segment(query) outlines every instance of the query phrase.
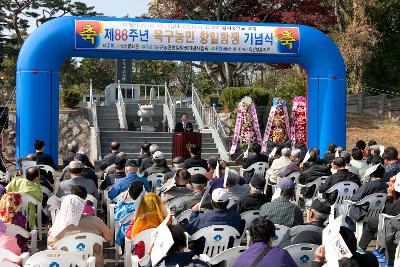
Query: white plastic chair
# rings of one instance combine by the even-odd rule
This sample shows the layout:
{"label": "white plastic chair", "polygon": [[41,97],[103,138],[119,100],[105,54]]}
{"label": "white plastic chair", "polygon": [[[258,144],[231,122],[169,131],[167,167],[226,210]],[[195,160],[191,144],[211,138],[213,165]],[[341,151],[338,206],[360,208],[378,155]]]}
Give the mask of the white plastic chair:
{"label": "white plastic chair", "polygon": [[240,168],[240,176],[243,177],[244,172],[246,172],[254,170],[254,174],[258,174],[264,176],[266,171],[267,170],[269,166],[268,163],[264,162],[255,162],[257,163],[253,163],[252,165],[245,169],[244,168]]}
{"label": "white plastic chair", "polygon": [[305,198],[303,195],[303,197],[305,204],[306,207],[310,207],[313,200],[317,196],[319,187],[325,182],[328,176],[322,176],[309,183],[308,183],[305,185],[297,184],[296,191],[296,202],[299,206],[299,200],[301,196],[302,198],[301,189],[304,188],[309,188],[313,186],[315,186],[315,189],[312,197],[310,198]]}
{"label": "white plastic chair", "polygon": [[96,244],[100,245],[103,250],[103,242],[107,242],[102,236],[91,233],[79,233],[71,235],[67,236],[58,241],[52,248],[56,250],[62,250],[65,248],[70,252],[84,260],[88,259],[94,256],[93,247]]}
{"label": "white plastic chair", "polygon": [[[181,223],[186,220],[189,221],[189,219],[192,213],[192,211],[193,210],[190,209],[186,210],[180,214],[181,215],[176,216],[176,220],[180,223]],[[201,213],[209,212],[211,210],[205,209],[202,208],[201,211]]]}
{"label": "white plastic chair", "polygon": [[47,172],[51,172],[54,178],[56,173],[56,172],[51,166],[47,165],[37,165],[37,167],[39,167],[41,169],[46,171]]}
{"label": "white plastic chair", "polygon": [[232,267],[239,255],[247,249],[247,247],[245,246],[237,246],[223,251],[211,258],[204,254],[202,254],[198,257],[202,260],[206,262],[211,265],[216,265],[220,263],[221,262],[225,262],[224,266],[228,267]]}
{"label": "white plastic chair", "polygon": [[400,265],[400,244],[399,244],[396,249],[395,255],[394,266],[395,267],[399,267]]}
{"label": "white plastic chair", "polygon": [[394,219],[400,220],[400,215],[394,216],[393,216],[383,213],[379,215],[379,219],[377,235],[376,248],[377,248],[380,246],[384,246],[385,238],[385,223],[387,220]]}
{"label": "white plastic chair", "polygon": [[[115,227],[115,223],[114,219],[115,209],[116,204],[114,202],[130,200],[131,199],[127,191],[120,193],[115,199],[108,201],[107,210],[106,222],[108,226],[109,226],[112,233],[114,233]],[[114,242],[114,238],[113,237],[109,245],[113,246]]]}
{"label": "white plastic chair", "polygon": [[375,193],[368,196],[357,202],[353,202],[349,200],[345,200],[345,210],[344,214],[348,214],[348,209],[349,211],[350,206],[362,206],[368,203],[368,208],[367,213],[361,221],[356,222],[356,231],[355,235],[358,242],[361,238],[361,237],[363,230],[363,224],[364,220],[371,218],[378,218],[384,209],[387,195],[386,193]]}
{"label": "white plastic chair", "polygon": [[272,241],[272,245],[275,246],[277,246],[282,240],[287,231],[288,231],[289,227],[283,225],[275,224],[275,235]]}
{"label": "white plastic chair", "polygon": [[289,246],[285,248],[284,248],[291,256],[296,263],[298,267],[311,267],[312,265],[312,261],[314,257],[314,253],[315,251],[318,247],[318,245],[301,243],[302,244],[297,244]]}
{"label": "white plastic chair", "polygon": [[245,222],[245,225],[242,236],[242,240],[246,240],[247,233],[246,229],[247,230],[253,221],[255,219],[259,217],[260,217],[260,211],[258,210],[248,210],[250,211],[246,211],[240,214],[241,218],[241,220]]}
{"label": "white plastic chair", "polygon": [[21,194],[22,198],[22,213],[28,217],[29,217],[28,212],[28,208],[30,202],[36,206],[36,227],[38,231],[39,240],[42,240],[43,236],[42,215],[42,203],[35,198],[28,194]]}
{"label": "white plastic chair", "polygon": [[152,192],[156,192],[156,189],[161,187],[163,185],[164,181],[164,174],[162,173],[156,173],[147,177],[147,180],[152,183],[151,184]]}
{"label": "white plastic chair", "polygon": [[74,254],[70,252],[66,251],[58,250],[44,250],[46,251],[41,251],[31,256],[25,263],[24,267],[47,267],[51,266],[64,267],[95,267],[95,257],[90,257],[89,259],[85,260],[79,258]]}
{"label": "white plastic chair", "polygon": [[301,173],[299,172],[294,172],[287,176],[287,177],[292,179],[296,185],[297,183],[298,185],[298,180]]}
{"label": "white plastic chair", "polygon": [[[122,220],[118,221],[116,221],[114,229],[114,240],[116,239],[117,235],[120,230],[121,226],[127,224],[125,223],[129,223],[132,219],[134,215],[134,212],[132,212],[124,217]],[[116,242],[115,245],[115,258],[118,265],[119,255],[122,254],[121,248]]]}
{"label": "white plastic chair", "polygon": [[138,264],[142,265],[140,266],[144,266],[149,263],[150,258],[148,254],[146,254],[143,258],[139,259],[138,256],[132,254],[132,250],[135,246],[137,244],[141,241],[143,241],[145,246],[145,251],[148,249],[151,244],[151,238],[152,234],[156,229],[157,228],[152,228],[141,232],[134,238],[131,240],[125,239],[125,247],[124,266],[127,267],[138,267]]}
{"label": "white plastic chair", "polygon": [[201,167],[193,167],[186,170],[192,175],[199,174],[203,174],[207,172],[207,170],[205,168]]}
{"label": "white plastic chair", "polygon": [[344,206],[346,200],[350,200],[354,193],[359,187],[357,183],[351,182],[346,182],[341,182],[334,185],[325,192],[323,193],[327,193],[329,194],[334,192],[337,191],[337,196],[335,202],[331,207],[331,214],[329,218],[329,222],[333,221],[334,220],[336,211],[341,210],[343,210]]}
{"label": "white plastic chair", "polygon": [[203,237],[205,238],[205,244],[204,249],[202,254],[206,254],[207,256],[211,258],[215,256],[228,248],[229,241],[232,236],[234,239],[234,246],[240,245],[240,238],[241,236],[238,231],[234,228],[230,226],[224,225],[215,225],[202,228],[192,235],[189,239],[189,241],[194,241],[199,239]]}
{"label": "white plastic chair", "polygon": [[38,251],[37,244],[37,237],[38,231],[36,230],[31,230],[31,232],[29,232],[23,228],[17,225],[7,223],[6,226],[6,231],[5,233],[11,236],[15,236],[14,237],[19,234],[20,235],[25,238],[31,238],[30,252],[34,253]]}
{"label": "white plastic chair", "polygon": [[[8,260],[10,261],[17,266],[21,266],[15,263],[22,263],[22,267],[24,263],[25,264],[26,261],[29,257],[29,253],[27,252],[20,254],[22,255],[17,255],[13,253],[13,252],[3,248],[0,248],[0,265],[3,267],[4,267],[3,260]],[[13,266],[12,264],[11,266]]]}

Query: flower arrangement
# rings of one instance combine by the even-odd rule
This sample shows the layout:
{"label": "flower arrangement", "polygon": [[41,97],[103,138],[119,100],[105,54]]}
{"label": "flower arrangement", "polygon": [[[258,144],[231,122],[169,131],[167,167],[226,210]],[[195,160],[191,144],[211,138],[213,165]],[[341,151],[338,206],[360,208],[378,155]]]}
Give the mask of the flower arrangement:
{"label": "flower arrangement", "polygon": [[294,97],[293,102],[291,117],[292,124],[291,127],[291,135],[292,147],[293,147],[298,143],[306,143],[307,125],[307,107],[306,98],[303,96]]}

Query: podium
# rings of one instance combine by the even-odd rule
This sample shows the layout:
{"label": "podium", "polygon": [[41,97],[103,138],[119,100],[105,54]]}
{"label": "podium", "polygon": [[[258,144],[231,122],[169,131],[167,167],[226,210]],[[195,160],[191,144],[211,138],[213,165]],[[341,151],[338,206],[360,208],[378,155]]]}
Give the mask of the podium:
{"label": "podium", "polygon": [[191,145],[196,144],[201,146],[202,142],[202,137],[201,133],[195,132],[175,132],[173,136],[173,152],[172,154],[173,158],[178,157],[182,157],[186,159],[190,158],[191,157],[189,149]]}

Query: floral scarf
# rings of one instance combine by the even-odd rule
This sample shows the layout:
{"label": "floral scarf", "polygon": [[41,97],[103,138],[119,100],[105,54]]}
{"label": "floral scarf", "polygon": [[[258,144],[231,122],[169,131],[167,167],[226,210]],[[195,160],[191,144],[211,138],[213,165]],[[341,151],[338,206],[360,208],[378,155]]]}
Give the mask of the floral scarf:
{"label": "floral scarf", "polygon": [[4,222],[5,223],[11,223],[15,215],[16,214],[22,210],[22,198],[21,194],[13,192],[6,192],[8,193],[4,194],[0,200],[0,220]]}

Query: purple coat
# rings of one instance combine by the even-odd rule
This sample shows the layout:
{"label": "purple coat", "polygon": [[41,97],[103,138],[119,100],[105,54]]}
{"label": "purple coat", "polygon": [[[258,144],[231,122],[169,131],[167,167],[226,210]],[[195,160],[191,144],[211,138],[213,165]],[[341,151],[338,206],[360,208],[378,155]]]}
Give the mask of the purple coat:
{"label": "purple coat", "polygon": [[[266,266],[271,267],[297,267],[297,265],[294,261],[290,255],[286,250],[276,247],[272,247],[265,257],[257,264],[257,267],[262,267]],[[249,247],[248,249],[239,255],[233,266],[234,267],[247,267],[251,265],[262,252],[267,245],[266,243],[262,242],[257,242]]]}

